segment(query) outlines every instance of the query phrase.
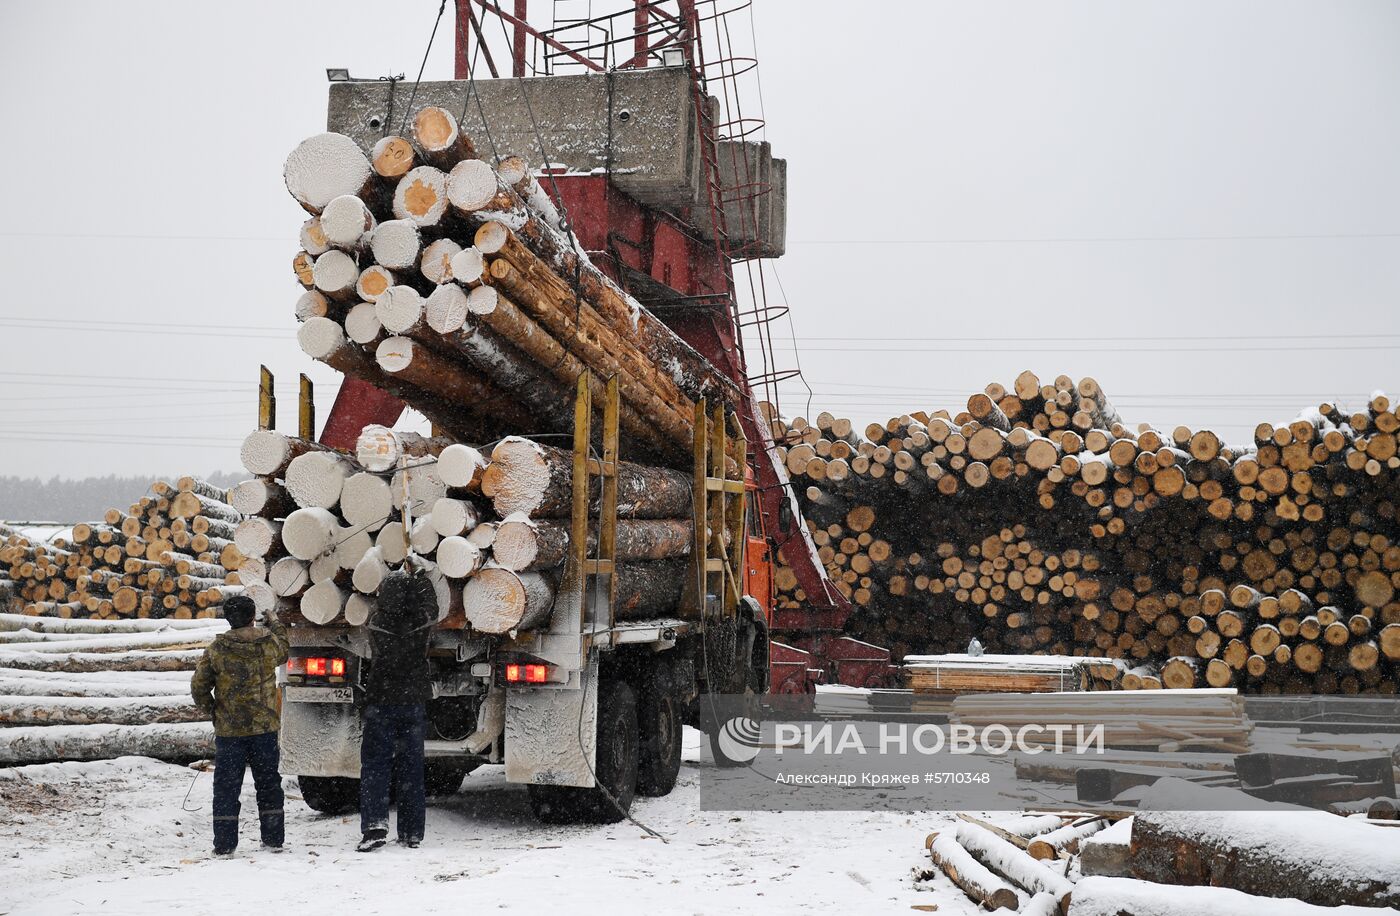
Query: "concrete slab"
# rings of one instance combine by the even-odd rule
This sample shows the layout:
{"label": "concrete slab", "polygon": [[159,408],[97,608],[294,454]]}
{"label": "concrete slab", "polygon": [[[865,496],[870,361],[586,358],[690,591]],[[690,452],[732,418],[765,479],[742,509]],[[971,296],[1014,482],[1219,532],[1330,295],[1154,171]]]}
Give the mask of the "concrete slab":
{"label": "concrete slab", "polygon": [[411,95],[413,112],[433,104],[459,114],[482,159],[519,154],[538,167],[545,158],[572,171],[589,172],[611,166],[617,187],[647,204],[672,209],[683,207],[699,195],[701,174],[697,128],[688,76],[683,68],[656,68],[643,71],[475,81],[476,97],[468,98],[468,81],[441,81],[420,83],[415,94],[412,83],[369,82],[334,83],[330,86],[327,129],[349,135],[367,149],[385,133],[400,133]]}

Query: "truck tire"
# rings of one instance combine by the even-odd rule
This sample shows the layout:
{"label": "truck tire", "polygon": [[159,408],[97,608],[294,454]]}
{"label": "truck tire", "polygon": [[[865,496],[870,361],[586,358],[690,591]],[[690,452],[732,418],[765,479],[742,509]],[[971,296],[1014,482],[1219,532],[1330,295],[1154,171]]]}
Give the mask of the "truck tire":
{"label": "truck tire", "polygon": [[360,781],[354,778],[298,776],[298,784],[303,800],[313,810],[323,814],[341,814],[356,810],[359,806]]}
{"label": "truck tire", "polygon": [[644,677],[638,699],[639,752],[636,792],[646,797],[661,797],[670,793],[676,784],[681,764],[682,748],[682,731],[681,704],[668,666],[658,664]]}
{"label": "truck tire", "polygon": [[634,693],[626,683],[617,679],[600,683],[598,700],[596,761],[594,772],[599,785],[589,788],[530,784],[528,790],[532,809],[539,820],[552,824],[585,823],[614,823],[625,818],[636,793],[639,749],[637,703]]}
{"label": "truck tire", "polygon": [[424,762],[424,774],[425,794],[429,797],[445,797],[453,795],[459,791],[466,776],[478,766],[477,762],[446,759],[431,759]]}

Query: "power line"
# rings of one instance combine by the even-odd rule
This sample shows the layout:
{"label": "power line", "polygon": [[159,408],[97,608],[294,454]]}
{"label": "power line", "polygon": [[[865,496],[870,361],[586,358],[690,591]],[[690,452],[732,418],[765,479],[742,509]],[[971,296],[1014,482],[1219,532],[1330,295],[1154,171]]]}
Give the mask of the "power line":
{"label": "power line", "polygon": [[1400,343],[1373,346],[1357,345],[1353,346],[1333,345],[1290,347],[1285,346],[1235,347],[1111,347],[1067,347],[1045,348],[1021,347],[988,348],[978,347],[917,347],[911,348],[889,347],[804,347],[805,352],[879,353],[885,354],[908,353],[961,353],[974,354],[1017,353],[1037,353],[1051,355],[1066,353],[1093,353],[1104,355],[1123,353],[1203,353],[1278,352],[1359,351],[1400,350]]}
{"label": "power line", "polygon": [[[12,327],[18,330],[35,331],[60,331],[65,333],[140,334],[145,335],[199,337],[207,339],[212,335],[207,331],[188,331],[108,327],[100,327],[88,325],[20,325],[8,324],[8,319],[0,319],[0,327]],[[223,338],[269,340],[288,339],[288,335],[284,332],[280,334],[264,334],[219,332],[218,337]]]}
{"label": "power line", "polygon": [[1285,241],[1393,239],[1400,238],[1400,233],[1337,233],[1333,234],[1297,234],[1134,236],[994,238],[900,239],[824,239],[788,240],[787,245],[951,245],[1101,243],[1196,242],[1237,241]]}
{"label": "power line", "polygon": [[149,321],[124,321],[114,318],[17,318],[6,315],[0,321],[13,323],[20,322],[27,324],[77,326],[77,328],[90,328],[95,325],[111,325],[117,328],[192,328],[198,331],[275,331],[281,333],[286,333],[291,330],[285,326],[267,325],[212,325],[201,322]]}
{"label": "power line", "polygon": [[942,336],[921,337],[903,336],[878,336],[864,337],[844,335],[838,336],[799,336],[792,339],[799,341],[924,342],[1073,342],[1083,343],[1098,341],[1191,341],[1235,339],[1254,340],[1277,340],[1360,339],[1391,338],[1400,337],[1400,333],[1311,334],[1277,335],[1242,333],[1238,334],[1204,334],[1175,336],[1153,335],[1080,335],[1060,337],[1034,336],[1019,337],[1003,336],[986,336],[964,337]]}
{"label": "power line", "polygon": [[106,240],[159,241],[277,242],[284,245],[289,244],[289,238],[283,237],[204,236],[177,234],[164,235],[156,234],[123,234],[80,232],[46,233],[31,232],[0,232],[0,237],[48,240],[91,239]]}

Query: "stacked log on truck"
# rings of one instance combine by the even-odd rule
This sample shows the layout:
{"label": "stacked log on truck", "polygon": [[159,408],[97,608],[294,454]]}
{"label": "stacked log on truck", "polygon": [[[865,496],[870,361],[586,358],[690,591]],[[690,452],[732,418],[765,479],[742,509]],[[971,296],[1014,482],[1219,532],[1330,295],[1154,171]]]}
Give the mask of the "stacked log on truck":
{"label": "stacked log on truck", "polygon": [[[305,141],[287,158],[286,187],[309,214],[293,266],[305,291],[296,302],[300,345],[313,358],[398,396],[458,442],[484,442],[504,433],[570,433],[576,379],[589,369],[601,398],[603,379],[619,379],[622,453],[647,463],[686,468],[692,455],[695,404],[701,397],[733,406],[740,394],[733,383],[593,265],[523,159],[507,156],[494,165],[477,159],[451,113],[430,106],[414,114],[411,137],[386,138],[367,153],[342,134],[320,134]],[[447,132],[459,138],[445,147],[438,146]]]}
{"label": "stacked log on truck", "polygon": [[244,516],[229,503],[227,491],[194,477],[181,477],[173,484],[158,480],[141,499],[124,510],[109,509],[101,522],[75,524],[70,536],[46,542],[12,532],[0,532],[0,608],[32,616],[99,619],[144,618],[218,618],[223,601],[242,590],[239,570],[245,558],[234,543],[234,532]]}
{"label": "stacked log on truck", "polygon": [[[256,490],[267,498],[239,528],[238,543],[250,556],[248,575],[265,574],[248,585],[248,593],[262,609],[282,608],[293,623],[360,626],[369,619],[381,580],[412,552],[438,587],[439,620],[450,626],[468,626],[480,633],[503,634],[538,626],[546,620],[567,558],[573,453],[519,437],[506,437],[485,454],[465,444],[372,426],[362,432],[353,455],[343,455],[316,444],[263,429],[251,433],[243,447],[244,464],[257,476],[234,490]],[[674,469],[620,462],[618,469],[616,612],[621,621],[635,612],[653,616],[673,611],[680,602],[692,539],[690,477]]]}
{"label": "stacked log on truck", "polygon": [[617,608],[623,620],[633,608],[655,615],[678,603],[693,531],[689,503],[698,404],[735,406],[740,391],[708,362],[592,264],[567,227],[567,219],[520,156],[484,162],[452,113],[429,106],[411,114],[409,136],[385,138],[366,151],[341,134],[319,134],[299,144],[285,163],[286,188],[308,213],[293,267],[304,290],[295,304],[299,343],[310,357],[396,396],[432,422],[431,438],[369,427],[352,455],[262,429],[248,438],[243,463],[256,477],[235,490],[248,495],[238,544],[265,577],[249,591],[263,607],[286,601],[306,623],[364,622],[381,579],[411,552],[429,562],[438,583],[442,616],[491,634],[538,626],[549,609],[568,546],[572,454],[554,446],[573,434],[578,379],[588,375],[595,404],[602,404],[607,379],[618,382],[620,443]]}
{"label": "stacked log on truck", "polygon": [[[824,412],[813,421],[768,417],[827,573],[858,610],[850,626],[855,635],[904,655],[963,651],[976,638],[986,651],[1099,657],[1127,663],[1123,687],[1233,687],[1260,693],[1394,693],[1400,683],[1400,526],[1396,520],[1400,412],[1383,393],[1353,411],[1327,402],[1283,425],[1260,423],[1248,444],[1231,446],[1210,430],[1128,428],[1096,381],[1061,376],[1048,383],[1025,371],[1008,387],[995,383],[969,398],[964,411],[916,412],[857,430],[850,421]],[[798,606],[806,599],[790,569],[778,568],[779,606]]]}

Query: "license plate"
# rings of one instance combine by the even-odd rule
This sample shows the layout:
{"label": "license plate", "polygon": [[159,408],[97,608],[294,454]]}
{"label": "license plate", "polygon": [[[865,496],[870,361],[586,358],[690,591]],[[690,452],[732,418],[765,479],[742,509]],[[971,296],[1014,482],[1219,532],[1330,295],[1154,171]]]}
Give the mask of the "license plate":
{"label": "license plate", "polygon": [[284,698],[286,702],[337,703],[353,703],[353,690],[349,687],[331,687],[327,688],[287,686]]}

